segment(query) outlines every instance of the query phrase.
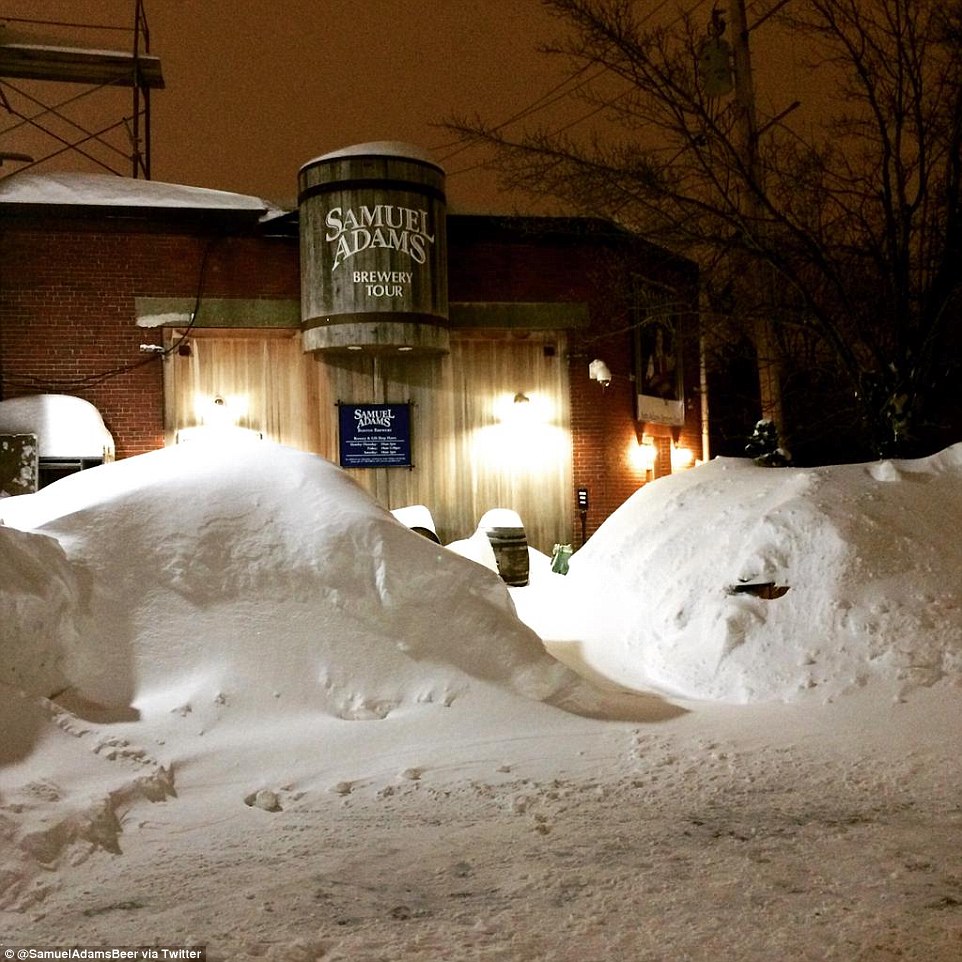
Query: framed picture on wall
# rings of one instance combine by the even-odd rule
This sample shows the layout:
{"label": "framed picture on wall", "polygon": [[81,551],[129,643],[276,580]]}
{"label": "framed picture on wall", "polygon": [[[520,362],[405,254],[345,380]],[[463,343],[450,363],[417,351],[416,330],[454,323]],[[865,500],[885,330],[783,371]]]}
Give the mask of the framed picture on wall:
{"label": "framed picture on wall", "polygon": [[636,356],[637,372],[636,417],[642,421],[678,426],[684,424],[684,407],[681,360],[673,323],[657,321],[646,323],[636,330]]}

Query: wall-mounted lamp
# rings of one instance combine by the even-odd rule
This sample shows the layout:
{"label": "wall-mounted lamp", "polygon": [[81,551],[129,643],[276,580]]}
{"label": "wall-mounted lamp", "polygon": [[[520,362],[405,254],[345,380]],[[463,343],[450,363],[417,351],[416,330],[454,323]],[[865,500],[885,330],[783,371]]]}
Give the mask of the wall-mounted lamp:
{"label": "wall-mounted lamp", "polygon": [[597,381],[601,384],[603,388],[607,388],[611,382],[612,378],[611,372],[607,365],[601,359],[595,359],[589,363],[589,378]]}
{"label": "wall-mounted lamp", "polygon": [[508,391],[498,394],[492,399],[491,410],[494,422],[503,425],[512,425],[529,430],[539,425],[546,426],[555,424],[557,415],[553,401],[541,391],[528,391],[520,390],[515,393]]}
{"label": "wall-mounted lamp", "polygon": [[658,453],[654,438],[646,434],[637,441],[632,441],[628,448],[628,460],[632,468],[636,471],[647,476],[653,472],[657,458]]}
{"label": "wall-mounted lamp", "polygon": [[688,468],[693,465],[695,460],[693,452],[689,449],[684,447],[680,447],[676,442],[672,446],[670,454],[672,471],[680,471]]}
{"label": "wall-mounted lamp", "polygon": [[244,395],[234,395],[217,393],[213,395],[200,395],[195,402],[199,423],[207,426],[220,427],[236,426],[246,415],[248,410],[248,398]]}

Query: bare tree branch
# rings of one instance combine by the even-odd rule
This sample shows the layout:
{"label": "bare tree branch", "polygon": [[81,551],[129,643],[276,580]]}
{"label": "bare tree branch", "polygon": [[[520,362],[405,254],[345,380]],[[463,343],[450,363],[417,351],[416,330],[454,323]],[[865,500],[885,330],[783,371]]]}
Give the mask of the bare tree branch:
{"label": "bare tree branch", "polygon": [[[830,89],[825,111],[801,124],[788,109],[759,127],[765,132],[747,153],[738,126],[737,104],[707,94],[697,69],[706,27],[684,13],[662,10],[663,22],[654,22],[650,6],[626,0],[541,0],[559,24],[560,35],[543,49],[568,61],[579,80],[577,92],[591,112],[559,128],[531,128],[510,136],[508,125],[461,117],[446,124],[464,142],[493,148],[492,164],[511,187],[559,199],[575,210],[604,215],[670,249],[693,256],[719,279],[708,284],[732,287],[736,315],[761,310],[790,330],[815,334],[857,398],[878,448],[902,449],[941,413],[931,409],[949,374],[946,352],[959,321],[962,256],[962,8],[961,0],[793,0],[771,6],[765,29],[790,31],[795,43],[810,50],[811,69]],[[781,281],[761,287],[742,282],[745,275],[762,268]]]}

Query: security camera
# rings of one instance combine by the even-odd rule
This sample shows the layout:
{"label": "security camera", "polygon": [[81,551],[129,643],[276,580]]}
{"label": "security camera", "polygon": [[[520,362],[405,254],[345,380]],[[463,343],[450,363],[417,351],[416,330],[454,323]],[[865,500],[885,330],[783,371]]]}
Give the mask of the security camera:
{"label": "security camera", "polygon": [[597,381],[605,388],[609,385],[612,379],[612,375],[607,365],[601,359],[596,359],[589,363],[589,378]]}

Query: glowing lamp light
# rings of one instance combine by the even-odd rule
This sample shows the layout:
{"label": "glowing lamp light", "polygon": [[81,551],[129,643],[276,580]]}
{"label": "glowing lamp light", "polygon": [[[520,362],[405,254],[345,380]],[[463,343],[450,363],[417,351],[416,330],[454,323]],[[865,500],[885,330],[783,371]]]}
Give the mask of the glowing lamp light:
{"label": "glowing lamp light", "polygon": [[202,395],[198,397],[195,405],[199,421],[204,425],[210,427],[232,427],[238,424],[248,412],[248,399],[246,395],[224,395],[218,394],[212,397],[208,395]]}
{"label": "glowing lamp light", "polygon": [[548,398],[538,394],[529,394],[519,390],[516,394],[505,393],[496,397],[493,404],[493,413],[496,421],[503,424],[527,425],[548,424],[553,421],[553,406]]}
{"label": "glowing lamp light", "polygon": [[632,443],[629,448],[629,460],[633,468],[637,471],[644,473],[653,471],[657,455],[657,451],[653,439],[645,436],[640,443]]}
{"label": "glowing lamp light", "polygon": [[671,467],[673,472],[684,470],[693,466],[695,460],[693,452],[690,449],[674,444],[671,450]]}
{"label": "glowing lamp light", "polygon": [[261,432],[253,429],[240,427],[239,423],[248,415],[249,399],[247,395],[202,394],[196,395],[194,405],[197,424],[183,427],[174,432],[176,443],[202,438],[206,441],[223,440],[235,440],[242,437],[262,439]]}
{"label": "glowing lamp light", "polygon": [[558,416],[555,403],[547,393],[519,391],[496,394],[491,400],[491,422],[476,429],[471,436],[471,458],[512,478],[526,477],[528,483],[547,476],[570,458],[570,432],[556,423]]}

